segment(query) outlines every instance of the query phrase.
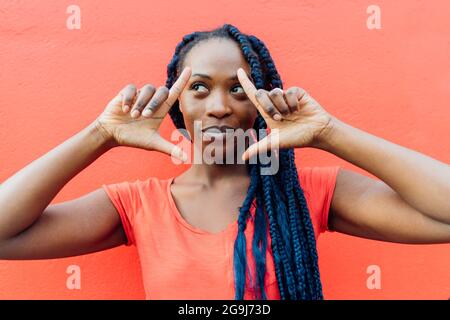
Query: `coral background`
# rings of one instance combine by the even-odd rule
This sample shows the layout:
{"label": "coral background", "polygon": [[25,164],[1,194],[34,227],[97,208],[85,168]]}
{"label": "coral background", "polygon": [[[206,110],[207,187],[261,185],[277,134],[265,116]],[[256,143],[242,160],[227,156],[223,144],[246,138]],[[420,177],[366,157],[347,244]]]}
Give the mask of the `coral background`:
{"label": "coral background", "polygon": [[[450,102],[450,2],[443,0],[429,2],[416,0],[376,1],[275,0],[271,1],[127,1],[47,0],[43,1],[1,1],[0,6],[0,164],[0,182],[5,180],[20,169],[81,130],[98,116],[112,97],[127,83],[164,85],[167,65],[177,44],[185,34],[232,23],[243,32],[256,35],[265,42],[272,54],[286,87],[301,86],[320,102],[325,109],[343,121],[385,139],[426,154],[450,164],[450,145],[444,141],[449,134]],[[405,245],[366,240],[335,233],[325,233],[319,239],[318,246],[325,299],[448,299],[450,295],[450,245]],[[144,293],[136,249],[122,246],[103,252],[65,259],[28,261],[0,261],[0,299],[144,299]],[[154,176],[164,178],[181,173],[185,168],[173,165],[168,156],[122,146],[105,154],[66,185],[52,203],[69,200],[98,188],[103,184]],[[296,150],[297,166],[318,166],[339,165],[372,176],[347,162],[321,150],[305,148]],[[81,8],[81,30],[71,30],[66,27],[67,7],[74,4]],[[66,287],[67,267],[78,264],[81,269],[81,289],[70,290]],[[369,30],[366,25],[369,15],[366,11],[371,3],[381,7],[381,30]],[[381,267],[381,289],[368,289],[366,284],[370,264]],[[167,136],[174,128],[168,116],[163,123],[162,132]]]}

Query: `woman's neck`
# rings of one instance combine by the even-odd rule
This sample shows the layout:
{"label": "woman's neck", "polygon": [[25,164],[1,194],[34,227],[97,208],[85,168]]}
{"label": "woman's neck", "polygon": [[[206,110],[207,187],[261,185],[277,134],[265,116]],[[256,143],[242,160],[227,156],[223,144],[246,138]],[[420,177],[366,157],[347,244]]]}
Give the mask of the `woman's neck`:
{"label": "woman's neck", "polygon": [[207,189],[225,183],[243,183],[250,179],[246,165],[247,164],[236,164],[232,165],[228,164],[206,164],[194,164],[180,176],[180,180],[188,182],[193,182],[204,185]]}

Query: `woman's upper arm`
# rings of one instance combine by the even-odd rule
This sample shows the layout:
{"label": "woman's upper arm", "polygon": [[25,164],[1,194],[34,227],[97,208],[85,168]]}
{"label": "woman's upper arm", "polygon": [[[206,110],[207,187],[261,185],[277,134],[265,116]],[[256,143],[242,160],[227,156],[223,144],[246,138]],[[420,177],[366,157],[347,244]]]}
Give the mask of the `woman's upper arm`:
{"label": "woman's upper arm", "polygon": [[450,225],[439,222],[428,217],[415,209],[402,199],[399,194],[382,181],[373,179],[355,172],[342,168],[338,174],[330,210],[328,223],[329,229],[347,234],[364,238],[401,243],[450,243]]}
{"label": "woman's upper arm", "polygon": [[49,259],[80,255],[112,248],[126,243],[126,238],[118,212],[103,188],[99,188],[74,200],[49,205],[38,219],[28,228],[14,237],[0,243],[0,259]]}

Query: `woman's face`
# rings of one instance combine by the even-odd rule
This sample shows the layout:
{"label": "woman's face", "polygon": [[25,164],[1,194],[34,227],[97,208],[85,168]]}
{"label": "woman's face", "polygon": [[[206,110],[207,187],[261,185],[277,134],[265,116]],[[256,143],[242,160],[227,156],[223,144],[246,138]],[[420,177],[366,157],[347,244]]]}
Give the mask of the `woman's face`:
{"label": "woman's face", "polygon": [[[194,135],[194,121],[198,121],[196,128],[201,124],[200,131],[212,126],[224,126],[236,129],[240,128],[244,131],[252,128],[257,115],[257,110],[245,93],[237,77],[237,68],[243,68],[251,79],[249,65],[245,59],[238,44],[228,39],[211,39],[198,44],[189,51],[185,58],[182,68],[191,67],[191,77],[179,98],[180,109],[183,114],[184,122],[193,142],[198,135]],[[212,142],[212,138],[203,138],[202,147]],[[214,134],[213,129],[209,133]]]}

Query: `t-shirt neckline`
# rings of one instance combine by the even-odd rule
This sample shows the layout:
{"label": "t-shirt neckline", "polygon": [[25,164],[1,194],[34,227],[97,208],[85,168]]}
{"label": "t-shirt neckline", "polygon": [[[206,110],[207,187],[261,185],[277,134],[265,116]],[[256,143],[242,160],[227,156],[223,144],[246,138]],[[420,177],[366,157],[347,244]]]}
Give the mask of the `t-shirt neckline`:
{"label": "t-shirt neckline", "polygon": [[[215,233],[207,231],[191,225],[183,218],[175,203],[170,187],[176,177],[172,177],[167,180],[167,195],[171,209],[172,213],[174,214],[177,221],[186,228],[191,231],[198,234],[202,234],[212,236],[217,236],[226,235],[237,232],[238,226],[238,221],[237,219],[229,224],[224,230]],[[255,198],[252,205],[250,209],[250,213],[253,214],[254,210]]]}

